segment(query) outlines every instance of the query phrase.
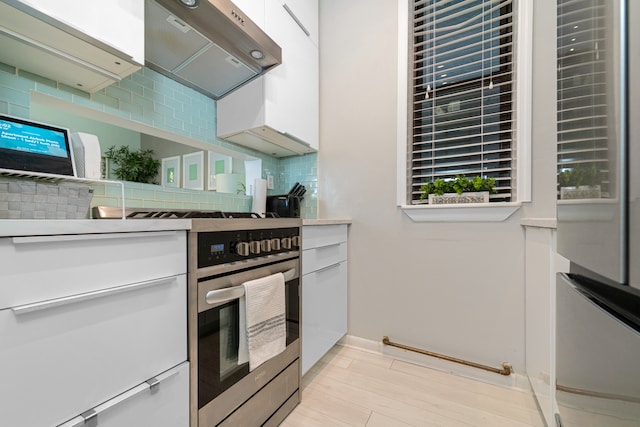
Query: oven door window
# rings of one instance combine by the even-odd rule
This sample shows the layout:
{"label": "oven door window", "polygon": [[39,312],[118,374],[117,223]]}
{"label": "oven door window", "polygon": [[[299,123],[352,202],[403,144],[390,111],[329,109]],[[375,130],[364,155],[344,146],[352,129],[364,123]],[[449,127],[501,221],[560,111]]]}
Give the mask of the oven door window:
{"label": "oven door window", "polygon": [[[198,408],[200,409],[219,395],[249,374],[249,362],[238,365],[239,329],[239,300],[234,300],[198,314]],[[287,282],[285,287],[286,327],[286,344],[289,345],[299,337],[299,278]]]}

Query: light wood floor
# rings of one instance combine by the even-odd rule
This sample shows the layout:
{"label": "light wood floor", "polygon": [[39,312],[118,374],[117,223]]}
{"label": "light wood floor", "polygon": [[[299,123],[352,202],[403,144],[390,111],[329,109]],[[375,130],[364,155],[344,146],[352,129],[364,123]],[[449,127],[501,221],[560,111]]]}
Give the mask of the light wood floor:
{"label": "light wood floor", "polygon": [[476,426],[507,427],[544,426],[532,394],[485,383],[408,363],[385,356],[349,347],[336,346],[303,377],[302,402],[281,425],[285,427],[344,426],[386,427],[399,426]]}

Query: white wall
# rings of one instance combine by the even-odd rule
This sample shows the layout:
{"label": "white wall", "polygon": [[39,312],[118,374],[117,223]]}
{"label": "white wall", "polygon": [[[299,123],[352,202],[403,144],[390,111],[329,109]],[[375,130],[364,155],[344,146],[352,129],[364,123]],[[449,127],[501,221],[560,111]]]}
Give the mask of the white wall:
{"label": "white wall", "polygon": [[[510,362],[517,372],[523,373],[525,356],[524,345],[524,231],[520,224],[522,216],[547,216],[552,212],[553,194],[538,208],[534,202],[502,223],[413,223],[396,205],[396,113],[397,3],[389,0],[321,0],[320,5],[321,138],[318,164],[319,184],[319,217],[348,217],[353,219],[349,237],[349,335],[378,341],[385,335],[398,342],[494,366],[500,366],[503,361]],[[534,147],[534,167],[551,162],[552,174],[555,152],[554,139]],[[554,178],[538,176],[534,169],[533,195],[547,194]],[[551,93],[555,95],[555,80],[553,76],[546,84]],[[549,52],[556,55],[552,44]]]}

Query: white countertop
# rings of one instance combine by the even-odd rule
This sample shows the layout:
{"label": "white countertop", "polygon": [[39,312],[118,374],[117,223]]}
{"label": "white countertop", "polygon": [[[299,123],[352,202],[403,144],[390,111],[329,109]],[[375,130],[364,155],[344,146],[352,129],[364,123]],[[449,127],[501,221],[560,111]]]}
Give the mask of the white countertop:
{"label": "white countertop", "polygon": [[[55,220],[29,220],[9,219],[0,221],[0,237],[47,235],[89,234],[104,233],[133,232],[180,230],[191,230],[191,219],[141,219],[131,220],[111,219],[99,220],[93,219],[75,220],[71,219]],[[351,219],[303,219],[303,226],[351,224]]]}
{"label": "white countertop", "polygon": [[0,220],[0,237],[47,235],[84,234],[153,231],[186,230],[191,229],[191,219],[149,219],[123,220],[119,219],[107,220],[97,220],[93,219],[77,220],[68,219],[58,220]]}
{"label": "white countertop", "polygon": [[350,224],[352,223],[352,220],[348,219],[303,219],[303,226],[327,225]]}

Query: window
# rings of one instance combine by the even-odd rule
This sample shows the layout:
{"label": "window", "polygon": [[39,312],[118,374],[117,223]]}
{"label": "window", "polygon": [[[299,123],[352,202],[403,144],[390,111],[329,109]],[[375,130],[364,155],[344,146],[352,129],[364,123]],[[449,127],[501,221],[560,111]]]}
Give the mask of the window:
{"label": "window", "polygon": [[418,204],[420,197],[420,186],[437,178],[448,179],[460,174],[469,177],[478,176],[495,178],[497,194],[491,195],[491,201],[509,202],[515,199],[516,168],[514,134],[514,49],[512,0],[410,0],[409,24],[410,38],[408,71],[410,76],[408,84],[409,102],[407,114],[409,118],[408,135],[407,199],[410,204]]}

